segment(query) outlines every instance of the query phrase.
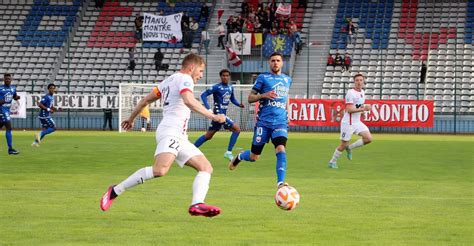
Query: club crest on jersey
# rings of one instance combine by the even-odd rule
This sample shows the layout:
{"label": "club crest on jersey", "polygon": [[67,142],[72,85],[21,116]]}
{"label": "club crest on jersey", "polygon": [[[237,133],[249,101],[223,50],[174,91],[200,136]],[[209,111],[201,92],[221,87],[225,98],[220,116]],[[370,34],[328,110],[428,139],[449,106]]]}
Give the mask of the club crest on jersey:
{"label": "club crest on jersey", "polygon": [[[289,89],[283,82],[280,82],[276,84],[271,88],[277,93],[278,97],[286,97],[288,95]],[[285,80],[287,79],[286,77]]]}
{"label": "club crest on jersey", "polygon": [[190,83],[186,81],[185,83],[184,81],[184,86],[190,86]]}

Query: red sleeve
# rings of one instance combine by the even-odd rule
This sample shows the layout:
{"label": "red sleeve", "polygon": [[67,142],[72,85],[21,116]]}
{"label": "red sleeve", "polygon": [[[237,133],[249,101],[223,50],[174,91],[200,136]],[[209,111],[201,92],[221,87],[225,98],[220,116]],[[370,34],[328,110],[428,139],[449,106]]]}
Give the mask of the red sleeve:
{"label": "red sleeve", "polygon": [[187,92],[187,91],[192,93],[192,92],[189,88],[185,88],[181,90],[180,93],[180,94],[184,94],[183,93]]}

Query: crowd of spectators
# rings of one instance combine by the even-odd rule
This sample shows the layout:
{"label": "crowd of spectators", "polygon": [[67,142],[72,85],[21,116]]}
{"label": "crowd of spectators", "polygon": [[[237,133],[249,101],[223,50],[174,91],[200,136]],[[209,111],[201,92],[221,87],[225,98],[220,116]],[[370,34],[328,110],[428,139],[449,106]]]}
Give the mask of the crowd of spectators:
{"label": "crowd of spectators", "polygon": [[[294,42],[297,53],[301,50],[302,44],[301,33],[295,21],[288,16],[279,15],[276,13],[277,5],[275,1],[272,1],[267,4],[259,3],[256,8],[244,1],[241,5],[240,15],[230,15],[225,24],[226,28],[226,40],[229,41],[229,33],[263,33],[263,39],[267,34],[276,35],[281,34],[289,36]],[[221,34],[223,28],[219,27],[214,30],[219,32],[219,46],[221,46]],[[306,1],[299,1],[298,7],[306,7]]]}
{"label": "crowd of spectators", "polygon": [[337,52],[334,57],[330,54],[328,54],[327,61],[327,66],[333,66],[334,70],[336,67],[340,67],[342,72],[346,72],[345,71],[349,72],[351,71],[352,63],[352,59],[348,53],[346,52],[344,57],[343,57]]}

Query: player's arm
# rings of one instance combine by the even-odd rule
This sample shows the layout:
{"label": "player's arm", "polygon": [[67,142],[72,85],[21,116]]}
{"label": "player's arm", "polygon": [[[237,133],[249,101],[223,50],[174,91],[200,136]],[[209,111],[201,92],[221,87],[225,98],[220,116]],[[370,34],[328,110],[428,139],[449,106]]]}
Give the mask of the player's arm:
{"label": "player's arm", "polygon": [[52,110],[50,109],[44,105],[40,100],[38,103],[38,107],[43,110],[48,111]]}
{"label": "player's arm", "polygon": [[277,97],[277,95],[275,91],[274,90],[266,92],[267,93],[259,94],[257,91],[253,90],[249,93],[248,100],[249,103],[253,103],[258,101],[261,99],[273,99]]}
{"label": "player's arm", "polygon": [[232,89],[231,98],[230,96],[230,101],[235,105],[241,108],[244,108],[245,107],[242,103],[238,102],[238,101],[235,97],[234,92]]}
{"label": "player's arm", "polygon": [[21,98],[19,97],[21,96],[17,95],[16,91],[13,96],[14,101],[15,100],[19,100]]}
{"label": "player's arm", "polygon": [[202,106],[200,102],[195,99],[193,93],[188,90],[181,93],[181,97],[182,97],[185,104],[188,107],[193,111],[198,113],[214,121],[222,123],[226,121],[225,115],[221,114],[214,114],[209,111],[203,106]]}
{"label": "player's arm", "polygon": [[159,92],[157,88],[156,88],[146,96],[140,100],[133,110],[131,114],[128,119],[123,121],[121,125],[124,130],[128,130],[132,128],[134,124],[133,124],[135,119],[146,106],[156,101],[161,98],[161,93]]}
{"label": "player's arm", "polygon": [[211,108],[208,103],[207,98],[207,97],[213,93],[212,88],[210,88],[202,92],[201,96],[200,96],[203,103],[206,109],[211,109]]}

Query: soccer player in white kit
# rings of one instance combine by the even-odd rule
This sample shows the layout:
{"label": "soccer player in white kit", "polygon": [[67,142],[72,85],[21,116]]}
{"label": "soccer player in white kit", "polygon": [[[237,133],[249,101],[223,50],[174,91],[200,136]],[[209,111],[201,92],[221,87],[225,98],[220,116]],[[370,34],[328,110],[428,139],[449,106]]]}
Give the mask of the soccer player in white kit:
{"label": "soccer player in white kit", "polygon": [[148,180],[166,175],[175,160],[181,168],[186,165],[198,171],[193,183],[193,191],[192,202],[188,212],[192,215],[211,217],[220,214],[220,208],[204,204],[204,200],[208,191],[211,175],[213,169],[211,164],[199,149],[188,140],[187,129],[191,110],[196,112],[214,121],[222,123],[227,119],[224,114],[214,114],[210,112],[196,100],[193,94],[193,88],[195,83],[202,78],[205,64],[201,56],[190,54],[183,59],[181,70],[167,78],[142,99],[134,109],[129,118],[121,123],[123,129],[128,130],[133,127],[135,118],[145,106],[160,99],[163,105],[163,118],[156,131],[156,138],[157,144],[153,166],[144,167],[140,169],[119,184],[110,186],[100,201],[100,206],[103,211],[108,210],[114,200],[125,191]]}
{"label": "soccer player in white kit", "polygon": [[[360,120],[362,112],[371,110],[371,105],[365,104],[365,94],[363,89],[364,83],[364,75],[359,73],[354,76],[354,87],[347,92],[345,99],[345,112],[341,124],[340,135],[341,143],[336,149],[331,159],[328,164],[329,169],[330,168],[338,169],[337,160],[345,149],[346,150],[348,159],[352,161],[352,149],[371,143],[372,137],[368,127]],[[360,135],[362,138],[349,145],[349,142],[353,134]]]}

